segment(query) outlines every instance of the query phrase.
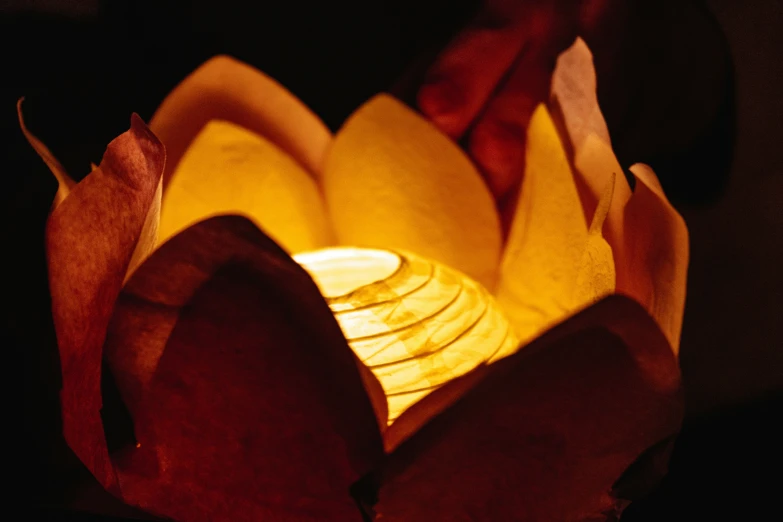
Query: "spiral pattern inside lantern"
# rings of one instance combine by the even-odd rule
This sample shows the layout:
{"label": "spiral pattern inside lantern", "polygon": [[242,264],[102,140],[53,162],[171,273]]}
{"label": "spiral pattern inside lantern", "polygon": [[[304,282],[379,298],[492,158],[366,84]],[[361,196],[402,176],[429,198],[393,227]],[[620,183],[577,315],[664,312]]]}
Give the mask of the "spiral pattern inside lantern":
{"label": "spiral pattern inside lantern", "polygon": [[516,350],[519,340],[492,296],[478,283],[453,269],[409,253],[360,248],[330,248],[295,255],[294,259],[310,273],[335,316],[351,348],[379,380],[387,396],[390,424],[411,405],[450,380],[465,374],[479,365],[506,356]]}

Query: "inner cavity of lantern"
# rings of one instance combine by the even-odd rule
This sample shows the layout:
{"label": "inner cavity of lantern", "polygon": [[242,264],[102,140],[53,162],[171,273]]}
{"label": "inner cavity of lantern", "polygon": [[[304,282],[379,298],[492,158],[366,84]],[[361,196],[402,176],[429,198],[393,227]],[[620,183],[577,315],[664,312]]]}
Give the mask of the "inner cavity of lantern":
{"label": "inner cavity of lantern", "polygon": [[491,362],[514,352],[519,343],[512,328],[493,298],[480,284],[453,269],[409,253],[364,248],[340,247],[297,254],[292,257],[310,273],[336,318],[350,346],[361,360],[376,376],[385,392],[388,403],[390,425],[407,408],[447,382],[472,370],[481,364]]}

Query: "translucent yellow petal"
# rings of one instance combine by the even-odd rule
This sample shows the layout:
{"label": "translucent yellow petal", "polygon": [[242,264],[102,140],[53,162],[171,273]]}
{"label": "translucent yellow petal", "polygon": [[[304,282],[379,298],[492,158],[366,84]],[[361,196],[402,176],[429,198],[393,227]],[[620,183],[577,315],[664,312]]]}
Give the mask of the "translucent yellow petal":
{"label": "translucent yellow petal", "polygon": [[541,104],[534,113],[528,129],[526,167],[516,212],[512,224],[501,268],[501,277],[497,292],[497,299],[516,328],[520,339],[528,339],[580,307],[583,303],[576,300],[581,294],[575,290],[588,238],[588,229],[571,169],[566,154],[548,110]]}
{"label": "translucent yellow petal", "polygon": [[606,236],[612,244],[622,234],[623,224],[623,208],[631,196],[631,191],[620,166],[608,142],[594,134],[589,134],[575,151],[574,162],[576,173],[583,182],[582,186],[586,189],[582,193],[582,199],[588,219],[592,218],[602,192],[612,178],[616,178],[616,182],[611,182],[614,188],[604,230]]}
{"label": "translucent yellow petal", "polygon": [[227,56],[217,56],[207,61],[185,79],[167,96],[154,115],[150,127],[167,148],[167,163],[164,183],[165,187],[190,143],[208,122],[215,119],[229,121],[242,126],[264,137],[285,151],[308,172],[315,176],[320,170],[325,153],[331,138],[331,133],[322,121],[296,97],[274,80],[252,67]]}
{"label": "translucent yellow petal", "polygon": [[455,144],[432,125],[398,101],[386,95],[379,95],[369,101],[352,115],[335,137],[325,163],[322,185],[338,241],[345,245],[407,250],[443,263],[468,275],[490,289],[494,287],[501,248],[501,234],[499,220],[491,195],[473,164]]}
{"label": "translucent yellow petal", "polygon": [[332,237],[327,216],[315,181],[287,154],[265,139],[237,125],[222,121],[211,121],[196,138],[181,160],[164,195],[159,236],[161,242],[187,227],[210,216],[233,213],[246,216],[290,253],[324,247],[332,243]]}
{"label": "translucent yellow petal", "polygon": [[579,267],[573,299],[575,304],[585,306],[589,305],[614,292],[616,284],[615,268],[612,248],[603,236],[602,231],[611,207],[616,183],[616,175],[612,175],[603,192],[589,229],[587,241]]}

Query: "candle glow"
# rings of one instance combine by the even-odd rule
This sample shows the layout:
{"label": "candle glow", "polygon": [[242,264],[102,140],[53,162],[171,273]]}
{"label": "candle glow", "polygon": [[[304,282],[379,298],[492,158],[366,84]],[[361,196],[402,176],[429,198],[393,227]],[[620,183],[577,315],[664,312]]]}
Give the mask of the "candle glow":
{"label": "candle glow", "polygon": [[448,267],[409,253],[363,248],[344,247],[323,249],[294,255],[294,259],[311,274],[335,316],[351,348],[379,380],[386,394],[389,410],[389,424],[414,403],[447,382],[468,372],[481,364],[488,363],[513,353],[518,345],[518,338],[492,296],[478,283]]}

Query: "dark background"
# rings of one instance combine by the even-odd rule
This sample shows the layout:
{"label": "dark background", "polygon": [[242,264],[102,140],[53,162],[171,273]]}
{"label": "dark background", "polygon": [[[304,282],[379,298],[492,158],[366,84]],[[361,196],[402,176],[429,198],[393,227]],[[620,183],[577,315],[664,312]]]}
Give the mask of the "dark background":
{"label": "dark background", "polygon": [[[47,170],[23,140],[16,125],[14,101],[24,94],[29,124],[78,179],[89,171],[89,162],[98,162],[108,141],[127,129],[129,114],[136,111],[147,121],[160,101],[174,85],[208,57],[223,52],[255,65],[293,91],[334,129],[364,100],[392,85],[416,58],[446,40],[472,12],[473,1],[277,2],[165,2],[112,0],[42,1],[0,1],[0,125],[2,136],[4,295],[10,310],[3,316],[11,336],[7,362],[1,367],[10,386],[7,429],[15,441],[5,449],[13,465],[5,467],[14,484],[8,513],[55,505],[74,498],[73,484],[89,479],[59,439],[57,409],[59,364],[49,319],[42,231],[55,186]],[[710,157],[726,157],[726,143],[716,142],[703,161],[690,162],[684,173],[662,174],[665,185],[689,225],[692,246],[688,296],[681,352],[688,416],[674,453],[669,476],[654,494],[628,508],[624,521],[702,519],[720,515],[743,521],[760,512],[781,517],[778,497],[783,491],[779,433],[772,428],[783,412],[779,401],[783,386],[783,140],[783,106],[780,85],[783,80],[783,1],[709,0],[709,6],[726,35],[735,68],[735,121],[723,122],[735,133],[732,168],[723,168]],[[92,495],[90,502],[113,510],[111,500]],[[51,520],[59,520],[59,511],[48,509]]]}

